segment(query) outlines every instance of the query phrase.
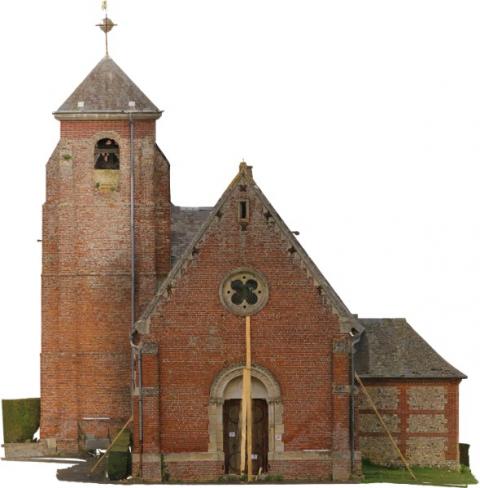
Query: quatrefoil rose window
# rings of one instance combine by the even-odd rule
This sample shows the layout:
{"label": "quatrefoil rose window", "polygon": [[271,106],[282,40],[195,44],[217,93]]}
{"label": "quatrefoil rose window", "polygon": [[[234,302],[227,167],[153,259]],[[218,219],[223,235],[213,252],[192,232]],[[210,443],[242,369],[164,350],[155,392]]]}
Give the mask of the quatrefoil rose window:
{"label": "quatrefoil rose window", "polygon": [[265,277],[257,271],[246,268],[242,268],[229,273],[223,281],[220,287],[220,299],[223,305],[230,311],[237,315],[245,316],[254,314],[260,311],[265,305],[268,299],[268,287]]}

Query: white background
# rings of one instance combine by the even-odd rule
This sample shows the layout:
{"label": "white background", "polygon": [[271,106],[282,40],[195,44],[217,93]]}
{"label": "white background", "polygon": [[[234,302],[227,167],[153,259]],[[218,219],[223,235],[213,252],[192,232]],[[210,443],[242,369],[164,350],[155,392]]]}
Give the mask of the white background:
{"label": "white background", "polygon": [[[480,140],[480,3],[472,1],[412,0],[391,1],[251,0],[110,0],[110,17],[120,25],[111,34],[111,56],[165,113],[158,123],[158,143],[171,161],[172,202],[186,206],[213,205],[234,175],[242,158],[254,167],[254,177],[291,229],[300,231],[300,241],[352,312],[362,317],[405,317],[441,355],[470,377],[461,384],[460,441],[470,443],[473,469],[480,472],[478,404],[480,381],[478,316],[480,260],[479,186]],[[45,194],[45,164],[59,137],[59,127],[52,114],[103,56],[103,35],[95,25],[102,17],[99,0],[22,0],[0,4],[1,209],[1,311],[0,398],[39,397],[40,307],[41,209]],[[10,487],[43,478],[54,487],[55,466],[1,462],[0,481],[9,479]]]}

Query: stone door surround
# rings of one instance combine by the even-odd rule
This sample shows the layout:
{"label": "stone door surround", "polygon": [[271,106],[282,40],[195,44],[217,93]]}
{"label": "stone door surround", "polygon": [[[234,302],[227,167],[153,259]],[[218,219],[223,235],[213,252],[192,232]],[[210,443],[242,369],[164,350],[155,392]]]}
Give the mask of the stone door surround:
{"label": "stone door surround", "polygon": [[[235,364],[224,369],[218,373],[213,382],[210,391],[210,397],[208,410],[209,420],[209,441],[208,452],[217,454],[217,458],[223,458],[223,406],[225,399],[225,391],[229,383],[243,375],[244,364]],[[265,396],[268,406],[268,428],[269,432],[268,441],[269,459],[275,459],[275,453],[284,452],[283,436],[284,432],[283,413],[283,406],[279,384],[270,371],[264,367],[254,364],[251,371],[252,377],[260,382],[264,387]]]}

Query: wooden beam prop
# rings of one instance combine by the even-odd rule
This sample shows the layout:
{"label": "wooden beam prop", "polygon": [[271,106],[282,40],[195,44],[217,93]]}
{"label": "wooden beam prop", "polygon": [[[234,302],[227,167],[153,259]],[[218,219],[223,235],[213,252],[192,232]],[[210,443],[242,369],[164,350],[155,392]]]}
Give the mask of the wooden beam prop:
{"label": "wooden beam prop", "polygon": [[252,413],[251,390],[251,370],[247,369],[247,373],[246,377],[247,381],[246,396],[246,423],[247,421],[246,430],[246,438],[247,444],[246,448],[247,460],[247,469],[248,481],[253,481],[252,464]]}
{"label": "wooden beam prop", "polygon": [[247,426],[247,405],[245,400],[247,396],[246,392],[247,384],[247,379],[248,373],[247,368],[243,368],[242,394],[241,410],[240,414],[241,416],[240,420],[241,434],[241,450],[240,469],[240,473],[244,473],[246,470],[246,460]]}
{"label": "wooden beam prop", "polygon": [[246,360],[247,378],[246,401],[247,413],[246,417],[247,423],[247,469],[248,481],[253,481],[252,462],[252,440],[253,428],[252,409],[251,386],[251,320],[250,316],[246,316]]}
{"label": "wooden beam prop", "polygon": [[250,316],[246,316],[246,368],[251,371],[251,320]]}
{"label": "wooden beam prop", "polygon": [[104,458],[110,451],[129,424],[133,421],[133,414],[115,437],[108,448],[98,460],[95,464],[90,471],[90,473],[93,473],[100,463]]}
{"label": "wooden beam prop", "polygon": [[243,370],[242,401],[241,416],[240,420],[241,428],[241,458],[240,469],[241,473],[246,473],[249,481],[253,481],[252,452],[253,423],[252,412],[251,383],[251,323],[250,316],[246,316],[245,321],[246,347],[246,358],[245,367]]}
{"label": "wooden beam prop", "polygon": [[374,411],[381,424],[383,428],[387,434],[394,448],[397,452],[409,473],[414,480],[417,480],[409,465],[391,434],[381,415],[378,411],[371,397],[359,376],[355,372],[355,378],[357,382],[358,382],[370,405]]}

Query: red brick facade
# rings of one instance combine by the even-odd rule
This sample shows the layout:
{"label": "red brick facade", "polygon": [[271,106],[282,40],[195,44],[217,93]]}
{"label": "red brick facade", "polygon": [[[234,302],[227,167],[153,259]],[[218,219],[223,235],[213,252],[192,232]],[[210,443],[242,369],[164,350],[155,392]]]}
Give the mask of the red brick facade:
{"label": "red brick facade", "polygon": [[[269,446],[271,455],[270,470],[286,477],[313,479],[347,479],[350,475],[350,454],[349,425],[350,339],[348,334],[341,332],[339,317],[315,283],[301,256],[291,248],[288,241],[272,219],[257,193],[253,180],[239,179],[226,200],[217,210],[217,214],[173,284],[148,316],[149,333],[143,337],[144,343],[158,346],[158,352],[143,354],[143,386],[146,391],[143,398],[143,453],[160,466],[153,454],[163,453],[166,457],[165,467],[175,479],[216,479],[224,473],[222,454],[223,445],[213,450],[209,438],[209,407],[211,386],[219,372],[228,366],[243,362],[245,355],[245,319],[226,310],[219,299],[219,286],[225,276],[234,269],[245,267],[260,271],[266,278],[270,292],[268,303],[262,311],[252,317],[252,357],[254,363],[268,370],[280,385],[283,410],[284,432],[278,434],[283,442],[284,452],[276,452]],[[239,200],[249,200],[249,221],[243,230],[238,220]],[[184,463],[168,461],[170,453],[187,453],[189,469],[183,471]],[[136,467],[153,471],[146,461],[141,468],[138,456]],[[138,427],[136,422],[136,446],[140,446]],[[318,452],[317,460],[308,459],[311,452]],[[205,460],[196,462],[199,453],[205,454]],[[206,473],[202,467],[206,461],[211,466]]]}
{"label": "red brick facade", "polygon": [[[230,306],[222,283],[235,269],[261,277],[264,308],[251,308],[252,372],[259,400],[265,406],[266,472],[286,479],[347,481],[359,472],[360,450],[373,461],[384,463],[395,462],[369,406],[363,401],[352,415],[352,337],[358,338],[365,328],[341,301],[259,189],[245,163],[206,221],[183,214],[189,227],[200,226],[196,236],[174,250],[169,164],[155,142],[155,119],[162,115],[141,93],[108,57],[103,59],[90,79],[104,95],[98,96],[84,82],[56,114],[61,121],[61,138],[47,165],[47,195],[43,210],[41,403],[41,437],[62,453],[83,450],[91,439],[108,441],[133,414],[133,474],[148,480],[216,481],[227,473],[228,432],[224,425],[226,400],[239,400],[235,389],[245,363],[245,316]],[[458,458],[458,379],[420,380],[365,380],[403,451],[414,464],[456,465]],[[95,146],[103,138],[118,143],[119,169],[95,169]],[[132,276],[131,181],[132,160],[134,165],[135,284],[134,288],[135,332],[132,336]],[[126,109],[118,109],[119,100],[133,108],[140,101],[145,108],[129,120]],[[118,86],[124,90],[122,100],[105,88],[116,76]],[[117,112],[104,106],[111,99]],[[95,113],[96,102],[104,105]],[[422,455],[422,448],[434,455]]]}
{"label": "red brick facade", "polygon": [[[103,436],[129,418],[131,413],[130,386],[131,270],[130,221],[130,129],[128,120],[61,121],[61,139],[47,165],[47,196],[43,211],[42,327],[41,428],[43,438],[56,440],[58,449],[76,452],[84,434]],[[169,165],[155,144],[155,121],[137,119],[134,123],[134,153],[136,172],[135,216],[136,220],[136,306],[138,315],[153,296],[157,281],[170,270],[170,218]],[[106,189],[97,187],[94,154],[95,143],[105,137],[113,138],[120,146],[120,167],[115,185]]]}

